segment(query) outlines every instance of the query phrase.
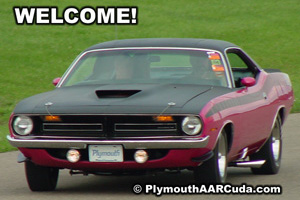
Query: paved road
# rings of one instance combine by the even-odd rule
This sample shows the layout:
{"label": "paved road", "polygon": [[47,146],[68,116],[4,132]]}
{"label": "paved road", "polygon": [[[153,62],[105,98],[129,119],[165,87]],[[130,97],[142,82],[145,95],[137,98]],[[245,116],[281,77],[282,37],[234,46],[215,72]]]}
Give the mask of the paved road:
{"label": "paved road", "polygon": [[[169,185],[187,185],[192,183],[193,177],[191,172],[183,172],[179,174],[164,173],[155,175],[115,177],[109,176],[93,176],[95,175],[84,176],[78,175],[74,176],[70,176],[67,170],[62,170],[59,178],[57,190],[53,192],[32,192],[28,189],[25,177],[23,164],[17,164],[16,159],[18,152],[10,152],[0,154],[0,199],[10,200],[20,199],[24,200],[41,199],[46,200],[51,199],[59,199],[61,200],[70,199],[74,200],[79,199],[132,199],[156,199],[156,195],[135,195],[132,191],[132,186],[137,183],[143,184],[150,183]],[[283,150],[282,167],[278,175],[252,175],[249,169],[233,168],[229,168],[229,173],[228,182],[235,185],[245,183],[255,186],[260,185],[281,185],[284,193],[280,195],[188,195],[164,195],[160,198],[167,199],[202,199],[258,199],[280,199],[291,200],[300,198],[300,114],[291,114],[284,127],[283,132],[284,145]]]}

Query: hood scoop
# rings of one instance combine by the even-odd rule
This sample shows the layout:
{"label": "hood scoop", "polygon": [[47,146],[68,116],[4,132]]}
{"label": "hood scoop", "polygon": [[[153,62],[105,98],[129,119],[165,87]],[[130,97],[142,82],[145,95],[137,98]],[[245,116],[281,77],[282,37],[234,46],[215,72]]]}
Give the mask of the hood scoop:
{"label": "hood scoop", "polygon": [[142,90],[97,90],[96,93],[99,99],[100,98],[127,98],[141,91]]}

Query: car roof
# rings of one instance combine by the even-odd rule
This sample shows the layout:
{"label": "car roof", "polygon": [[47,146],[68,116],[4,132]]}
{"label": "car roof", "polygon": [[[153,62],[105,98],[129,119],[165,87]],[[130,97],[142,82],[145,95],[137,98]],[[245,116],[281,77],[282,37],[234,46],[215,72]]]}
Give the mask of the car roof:
{"label": "car roof", "polygon": [[233,47],[239,47],[234,44],[229,42],[228,42],[220,40],[204,39],[179,38],[178,38],[148,38],[144,39],[133,39],[117,40],[100,43],[92,46],[90,48],[86,49],[86,51],[98,49],[121,48],[125,48],[130,47],[128,48],[137,47],[168,47],[191,48],[195,48],[210,49],[219,51],[223,52],[226,48]]}

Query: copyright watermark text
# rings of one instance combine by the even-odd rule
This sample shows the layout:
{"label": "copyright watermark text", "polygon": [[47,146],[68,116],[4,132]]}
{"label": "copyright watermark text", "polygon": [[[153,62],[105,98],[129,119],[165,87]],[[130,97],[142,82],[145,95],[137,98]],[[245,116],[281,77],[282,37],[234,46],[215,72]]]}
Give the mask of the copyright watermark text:
{"label": "copyright watermark text", "polygon": [[225,184],[203,185],[195,185],[195,184],[184,186],[160,186],[153,184],[147,184],[143,186],[139,184],[135,184],[132,189],[135,194],[139,194],[143,193],[148,194],[153,194],[159,196],[166,194],[249,194],[282,194],[282,187],[279,185],[260,185],[254,186],[245,184],[237,185]]}

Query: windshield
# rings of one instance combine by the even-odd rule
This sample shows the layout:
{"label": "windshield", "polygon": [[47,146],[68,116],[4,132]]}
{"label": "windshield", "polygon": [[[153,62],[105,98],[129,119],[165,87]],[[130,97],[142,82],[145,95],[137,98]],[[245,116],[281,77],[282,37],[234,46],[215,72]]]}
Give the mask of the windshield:
{"label": "windshield", "polygon": [[227,84],[224,65],[219,53],[213,51],[199,50],[158,49],[123,49],[121,50],[101,50],[84,53],[70,70],[62,84],[64,86],[98,84],[144,84],[159,83],[182,84],[194,84],[205,85],[222,86],[227,87]]}

